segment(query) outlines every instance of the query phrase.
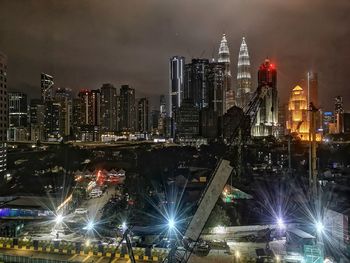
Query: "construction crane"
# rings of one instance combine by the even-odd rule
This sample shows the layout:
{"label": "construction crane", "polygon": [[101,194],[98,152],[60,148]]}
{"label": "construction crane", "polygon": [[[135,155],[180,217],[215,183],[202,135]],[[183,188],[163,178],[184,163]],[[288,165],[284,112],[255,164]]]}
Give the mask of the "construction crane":
{"label": "construction crane", "polygon": [[[131,237],[130,239],[131,232],[130,228],[126,227],[127,228],[123,228],[123,235],[121,240],[117,246],[115,247],[114,254],[115,254],[119,247],[123,242],[125,240],[126,242],[127,252],[129,256],[130,262],[132,263],[136,263],[136,262],[133,251],[132,246]],[[112,261],[112,256],[109,261],[109,263],[113,262]]]}
{"label": "construction crane", "polygon": [[229,160],[229,157],[233,150],[232,146],[233,146],[238,135],[242,132],[242,128],[250,131],[250,128],[255,121],[256,115],[263,99],[266,95],[270,87],[266,85],[257,88],[250,101],[244,108],[244,113],[235,129],[232,133],[228,142],[229,146],[230,146],[224,157],[220,159],[210,179],[197,204],[197,209],[188,226],[184,234],[183,239],[174,243],[165,262],[173,263],[176,262],[186,263],[189,259],[192,253],[200,252],[204,255],[208,254],[210,250],[209,245],[199,239],[203,229],[224,187],[234,170],[233,165],[234,160]]}

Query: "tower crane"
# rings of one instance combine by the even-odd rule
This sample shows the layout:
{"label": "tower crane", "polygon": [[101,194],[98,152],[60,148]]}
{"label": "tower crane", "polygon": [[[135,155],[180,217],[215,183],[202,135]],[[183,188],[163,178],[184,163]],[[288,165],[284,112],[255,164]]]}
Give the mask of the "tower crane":
{"label": "tower crane", "polygon": [[222,158],[218,162],[216,167],[210,179],[197,204],[197,208],[186,229],[182,240],[176,241],[171,249],[167,259],[165,261],[169,263],[187,263],[192,253],[207,251],[205,254],[208,254],[210,250],[209,245],[199,240],[199,238],[206,223],[228,179],[234,170],[235,160],[229,160],[230,153],[232,155],[234,142],[241,132],[242,128],[249,132],[251,127],[255,121],[256,116],[262,101],[270,88],[268,85],[264,85],[257,88],[248,104],[244,108],[244,114],[240,119],[238,124],[231,135],[228,142],[229,148]]}

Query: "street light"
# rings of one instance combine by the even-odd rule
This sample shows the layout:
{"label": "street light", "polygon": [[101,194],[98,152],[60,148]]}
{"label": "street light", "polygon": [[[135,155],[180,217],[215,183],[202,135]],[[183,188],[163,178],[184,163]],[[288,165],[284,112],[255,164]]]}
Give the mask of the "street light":
{"label": "street light", "polygon": [[324,232],[324,226],[322,222],[321,221],[317,221],[319,222],[316,222],[315,226],[318,233],[320,234]]}
{"label": "street light", "polygon": [[124,222],[122,222],[122,229],[124,232],[127,228],[127,224],[124,220]]}
{"label": "street light", "polygon": [[286,227],[283,219],[279,217],[277,220],[277,224],[278,228],[282,230],[282,229],[286,229],[284,228]]}
{"label": "street light", "polygon": [[86,226],[86,227],[83,228],[86,229],[88,231],[90,231],[94,229],[94,222],[93,221],[89,221]]}
{"label": "street light", "polygon": [[238,260],[240,257],[240,252],[237,250],[235,253],[235,256]]}
{"label": "street light", "polygon": [[61,214],[57,214],[55,220],[56,224],[61,224],[63,221],[63,215]]}
{"label": "street light", "polygon": [[170,218],[168,221],[168,226],[169,230],[173,230],[175,227],[175,223],[174,219]]}

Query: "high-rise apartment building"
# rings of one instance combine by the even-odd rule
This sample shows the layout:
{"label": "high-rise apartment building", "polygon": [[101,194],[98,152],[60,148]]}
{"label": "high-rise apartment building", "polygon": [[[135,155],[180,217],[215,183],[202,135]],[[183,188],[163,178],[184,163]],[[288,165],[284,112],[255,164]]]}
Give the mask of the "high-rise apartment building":
{"label": "high-rise apartment building", "polygon": [[49,100],[52,100],[54,96],[54,92],[53,88],[54,84],[53,78],[52,76],[45,73],[41,73],[41,98],[43,103],[44,103]]}
{"label": "high-rise apartment building", "polygon": [[225,67],[224,81],[225,99],[224,97],[225,105],[225,112],[235,104],[235,96],[234,91],[232,88],[232,79],[230,67],[230,56],[228,44],[225,34],[223,34],[219,49],[218,58],[218,62],[223,63],[224,63]]}
{"label": "high-rise apartment building", "polygon": [[251,98],[252,90],[252,85],[250,69],[250,61],[249,57],[248,48],[244,37],[243,37],[240,48],[239,52],[237,68],[238,68],[237,74],[237,78],[236,101],[236,105],[239,107],[244,108],[249,102]]}
{"label": "high-rise apartment building", "polygon": [[264,87],[268,87],[267,93],[263,99],[257,114],[255,123],[252,128],[252,136],[278,136],[278,102],[277,79],[277,73],[275,65],[271,63],[269,59],[266,59],[263,64],[259,67],[258,76],[258,90]]}
{"label": "high-rise apartment building", "polygon": [[2,178],[7,168],[7,148],[6,141],[7,137],[8,117],[7,91],[7,56],[0,52],[0,179]]}
{"label": "high-rise apartment building", "polygon": [[69,137],[71,134],[72,127],[73,121],[73,106],[72,93],[71,89],[65,88],[57,88],[55,92],[55,96],[54,100],[55,102],[60,104],[59,124],[60,128],[60,135],[63,137]]}
{"label": "high-rise apartment building", "polygon": [[176,138],[193,138],[199,135],[199,111],[198,107],[194,106],[193,102],[189,99],[184,99],[182,104],[178,110],[177,109],[176,118],[177,127],[176,132]]}
{"label": "high-rise apartment building", "polygon": [[44,130],[45,138],[48,141],[56,141],[61,139],[63,135],[64,134],[61,134],[60,118],[61,112],[61,104],[60,102],[56,102],[53,100],[49,101],[45,101],[45,105]]}
{"label": "high-rise apartment building", "polygon": [[184,76],[185,62],[185,58],[181,56],[175,56],[171,58],[170,57],[169,72],[169,77],[170,75],[169,82],[169,116],[172,117],[175,113],[177,108],[179,108],[181,104],[184,94]]}
{"label": "high-rise apartment building", "polygon": [[150,132],[149,131],[149,102],[147,98],[140,98],[138,102],[138,115],[137,113],[138,121],[138,131],[144,133]]}
{"label": "high-rise apartment building", "polygon": [[8,130],[7,139],[9,141],[24,141],[28,139],[27,136],[28,132],[27,127],[28,114],[27,112],[28,108],[27,99],[27,94],[20,92],[9,92],[8,95],[9,126]]}
{"label": "high-rise apartment building", "polygon": [[129,85],[122,85],[120,91],[120,128],[123,132],[124,131],[132,132],[136,130],[136,118],[135,99],[135,91],[134,89],[129,87]]}
{"label": "high-rise apartment building", "polygon": [[117,129],[117,89],[111,84],[108,83],[103,85],[101,88],[101,131],[105,132],[109,132],[116,131]]}

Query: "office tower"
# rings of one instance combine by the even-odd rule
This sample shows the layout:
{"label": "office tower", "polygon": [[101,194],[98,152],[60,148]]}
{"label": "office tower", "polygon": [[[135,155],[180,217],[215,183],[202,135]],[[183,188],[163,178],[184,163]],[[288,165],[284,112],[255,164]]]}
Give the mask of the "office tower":
{"label": "office tower", "polygon": [[28,114],[27,112],[28,108],[27,101],[27,94],[20,92],[9,92],[8,95],[9,127],[7,137],[7,141],[27,141],[27,132],[28,134],[27,125]]}
{"label": "office tower", "polygon": [[187,138],[191,139],[197,137],[199,134],[199,111],[198,107],[195,106],[191,100],[192,99],[184,99],[180,107],[177,111],[176,116],[176,125],[177,123],[176,132],[176,138],[178,139],[183,138]]}
{"label": "office tower", "polygon": [[216,115],[220,117],[224,114],[226,110],[225,97],[225,70],[226,66],[225,63],[217,63],[213,62],[209,64],[207,72],[205,77],[206,77],[208,93],[208,101],[209,107]]}
{"label": "office tower", "polygon": [[91,91],[87,89],[83,89],[79,91],[78,96],[79,100],[75,101],[74,105],[76,112],[79,108],[80,112],[80,113],[76,115],[76,121],[79,126],[86,125],[92,125],[93,120],[92,122],[91,105]]}
{"label": "office tower", "polygon": [[73,106],[72,93],[71,89],[65,88],[58,88],[55,93],[55,97],[54,100],[55,102],[60,104],[60,118],[59,122],[60,130],[60,134],[62,137],[66,137],[71,135],[72,125],[73,119],[72,114],[73,116]]}
{"label": "office tower", "polygon": [[47,141],[55,141],[60,140],[62,136],[60,126],[61,103],[57,102],[53,100],[49,101],[45,101],[45,107],[44,128],[44,136]]}
{"label": "office tower", "polygon": [[206,107],[208,107],[209,103],[209,96],[208,83],[207,79],[209,67],[209,59],[192,59],[191,64],[186,64],[185,69],[185,74],[184,97],[185,99],[189,99],[193,102],[195,107],[196,107],[200,110]]}
{"label": "office tower", "polygon": [[30,117],[30,139],[35,142],[38,141],[43,141],[44,139],[44,130],[45,110],[45,105],[43,104],[41,99],[32,99],[30,102],[30,109],[29,113]]}
{"label": "office tower", "polygon": [[185,58],[181,56],[175,56],[170,59],[169,70],[169,77],[170,75],[169,82],[169,116],[172,117],[176,111],[176,109],[180,107],[182,99],[183,99],[184,85],[184,74],[185,62]]}
{"label": "office tower", "polygon": [[220,43],[218,58],[218,62],[223,63],[224,63],[225,67],[224,83],[225,97],[225,112],[235,104],[235,96],[234,91],[232,88],[232,79],[230,67],[230,55],[227,41],[226,36],[227,35],[223,34],[222,39]]}
{"label": "office tower", "polygon": [[49,100],[52,100],[53,98],[54,93],[53,92],[53,86],[54,84],[53,77],[47,74],[43,73],[41,73],[41,98],[43,103],[44,103]]}
{"label": "office tower", "polygon": [[6,171],[7,167],[7,153],[6,142],[8,122],[8,115],[7,92],[7,59],[6,55],[0,52],[0,101],[1,99],[0,108],[0,163],[0,183],[2,179],[1,179]]}
{"label": "office tower", "polygon": [[301,140],[305,141],[309,141],[309,132],[310,124],[308,118],[308,110],[307,95],[304,91],[299,85],[293,88],[289,101],[288,106],[288,115],[286,123],[286,127],[290,134],[294,134],[298,136]]}
{"label": "office tower", "polygon": [[28,116],[27,109],[28,108],[27,101],[27,94],[20,92],[8,92],[9,115],[9,127],[26,127],[27,125],[27,120]]}
{"label": "office tower", "polygon": [[106,132],[116,131],[117,129],[117,90],[112,84],[106,83],[108,84],[103,84],[101,88],[101,131]]}
{"label": "office tower", "polygon": [[101,104],[100,106],[101,100],[101,94],[100,90],[91,90],[91,114],[92,122],[91,124],[95,126],[100,126],[101,114],[100,110],[101,108]]}
{"label": "office tower", "polygon": [[140,98],[138,102],[138,115],[137,113],[138,119],[138,131],[144,133],[150,132],[149,131],[149,102],[147,98]]}
{"label": "office tower", "polygon": [[320,107],[319,106],[318,95],[318,74],[315,72],[308,72],[308,102],[311,103],[311,101],[316,108]]}
{"label": "office tower", "polygon": [[120,127],[122,131],[133,132],[135,131],[136,127],[136,120],[135,99],[135,90],[129,87],[129,85],[122,85],[120,91],[120,123],[121,127]]}
{"label": "office tower", "polygon": [[342,96],[338,96],[333,100],[335,100],[335,104],[334,114],[335,112],[336,133],[342,133],[343,131],[343,115],[344,111],[343,102],[343,98]]}
{"label": "office tower", "polygon": [[260,109],[258,110],[255,123],[252,128],[252,136],[278,136],[278,131],[277,127],[278,123],[278,103],[277,80],[277,72],[275,66],[271,63],[269,59],[265,59],[264,63],[261,64],[258,71],[258,89],[262,89],[263,87],[267,87],[268,89],[267,93],[261,102]]}
{"label": "office tower", "polygon": [[236,101],[236,105],[239,107],[243,108],[249,103],[251,96],[252,83],[251,79],[250,66],[250,61],[249,57],[248,48],[244,37],[243,37],[240,48],[239,52],[237,68],[238,68],[237,74],[237,78]]}

